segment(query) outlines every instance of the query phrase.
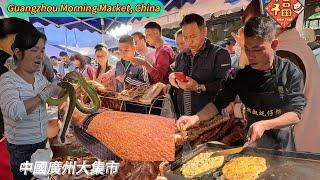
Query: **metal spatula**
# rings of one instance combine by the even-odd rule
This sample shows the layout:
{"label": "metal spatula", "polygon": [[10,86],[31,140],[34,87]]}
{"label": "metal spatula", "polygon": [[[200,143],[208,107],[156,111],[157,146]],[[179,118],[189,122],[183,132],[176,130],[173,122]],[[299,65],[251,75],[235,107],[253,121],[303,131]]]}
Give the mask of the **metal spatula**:
{"label": "metal spatula", "polygon": [[182,155],[182,159],[184,159],[188,154],[192,152],[192,148],[188,139],[187,132],[183,130],[182,129],[181,133],[184,140],[183,142]]}
{"label": "metal spatula", "polygon": [[213,152],[213,154],[209,157],[222,156],[229,155],[239,153],[243,151],[246,147],[248,147],[250,139],[251,138],[247,135],[245,143],[242,147],[232,148],[230,149],[220,150]]}
{"label": "metal spatula", "polygon": [[249,144],[247,141],[242,147],[233,148],[224,150],[221,150],[213,152],[213,154],[209,157],[222,156],[233,154],[239,153],[243,151]]}

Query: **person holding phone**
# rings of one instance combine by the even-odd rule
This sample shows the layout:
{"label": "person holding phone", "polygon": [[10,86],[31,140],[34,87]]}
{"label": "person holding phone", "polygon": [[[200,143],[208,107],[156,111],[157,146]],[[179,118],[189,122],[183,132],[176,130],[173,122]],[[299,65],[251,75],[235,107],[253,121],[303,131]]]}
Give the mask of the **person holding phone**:
{"label": "person holding phone", "polygon": [[204,19],[203,17],[197,14],[188,14],[183,19],[180,25],[182,29],[182,34],[187,47],[188,48],[179,54],[176,59],[176,67],[175,72],[171,73],[169,77],[170,84],[175,88],[173,93],[175,97],[178,108],[176,110],[178,116],[187,115],[193,115],[200,111],[200,110],[214,98],[220,88],[220,82],[225,77],[227,70],[231,68],[231,61],[230,56],[227,50],[219,46],[212,44],[209,39],[206,38],[207,34],[207,30]]}
{"label": "person holding phone", "polygon": [[279,42],[275,36],[276,30],[272,20],[268,17],[254,17],[246,22],[244,29],[244,42],[245,52],[248,58],[249,64],[242,69],[238,69],[227,78],[222,89],[218,94],[216,98],[198,113],[192,116],[182,116],[177,122],[178,129],[185,130],[191,127],[201,121],[210,119],[219,113],[223,109],[231,114],[234,108],[232,104],[237,94],[245,106],[245,112],[247,121],[247,125],[244,130],[250,145],[260,148],[264,148],[288,151],[296,151],[293,133],[293,125],[300,122],[302,113],[306,104],[303,92],[304,87],[303,74],[301,70],[293,63],[287,59],[277,56],[275,51]]}

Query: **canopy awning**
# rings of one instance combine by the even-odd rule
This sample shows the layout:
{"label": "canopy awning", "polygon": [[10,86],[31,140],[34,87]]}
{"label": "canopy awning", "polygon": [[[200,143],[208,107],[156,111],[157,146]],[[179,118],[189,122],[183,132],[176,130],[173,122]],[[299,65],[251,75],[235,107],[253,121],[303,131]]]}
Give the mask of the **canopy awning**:
{"label": "canopy awning", "polygon": [[[50,24],[54,25],[58,27],[62,27],[63,26],[69,29],[77,29],[81,31],[87,30],[91,32],[97,32],[103,34],[108,31],[123,24],[129,24],[133,23],[138,22],[144,18],[138,17],[108,17],[104,18],[88,17],[47,17],[43,18],[39,17],[29,17],[30,22],[34,23],[38,22],[47,27]],[[203,5],[207,4],[205,7],[199,6],[199,11],[206,11],[210,12],[216,16],[229,13],[231,12],[235,12],[245,7],[252,0],[212,0],[205,4],[203,0],[197,0]],[[193,4],[197,1],[195,0],[160,0],[164,6],[166,11],[167,12],[175,8],[179,9],[183,7],[186,3]],[[0,17],[2,13],[0,9]]]}
{"label": "canopy awning", "polygon": [[[121,25],[122,24],[128,24],[143,19],[140,17],[109,17],[103,18],[87,17],[83,18],[77,17],[48,17],[44,18],[36,17],[31,17],[29,18],[30,22],[35,23],[37,22],[42,24],[46,26],[50,24],[52,24],[58,27],[64,26],[65,27],[69,29],[73,29],[75,28],[81,30],[79,31],[88,30],[91,32],[95,31],[101,34],[112,29]],[[164,4],[165,10],[168,11],[172,9],[173,8],[180,8],[186,3],[193,3],[197,0],[158,0],[160,1]]]}
{"label": "canopy awning", "polygon": [[145,24],[150,21],[155,21],[161,25],[163,29],[167,28],[169,29],[179,27],[179,25],[183,17],[187,14],[192,13],[196,13],[202,16],[206,21],[210,19],[212,15],[214,16],[218,16],[232,13],[240,11],[246,7],[252,1],[250,0],[198,0],[193,4],[185,4],[182,9],[172,9],[171,11],[167,12],[164,13],[163,16],[154,18],[144,18],[139,21],[134,22],[132,25],[134,28],[137,27],[143,26]]}

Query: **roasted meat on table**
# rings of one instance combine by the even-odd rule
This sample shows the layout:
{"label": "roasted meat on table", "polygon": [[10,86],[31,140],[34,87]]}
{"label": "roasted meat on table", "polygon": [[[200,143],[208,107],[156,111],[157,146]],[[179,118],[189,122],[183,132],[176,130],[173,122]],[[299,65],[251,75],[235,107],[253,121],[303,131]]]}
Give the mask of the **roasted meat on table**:
{"label": "roasted meat on table", "polygon": [[[88,134],[94,137],[119,157],[124,160],[135,161],[175,161],[175,148],[174,140],[175,126],[175,120],[159,116],[125,112],[113,111],[104,111],[93,117],[86,130]],[[81,125],[77,119],[73,119],[74,124]],[[81,116],[77,117],[81,119]]]}
{"label": "roasted meat on table", "polygon": [[[189,142],[190,142],[191,146],[195,147],[198,145],[211,141],[219,141],[225,144],[229,145],[233,145],[233,143],[236,143],[242,140],[243,140],[244,134],[243,129],[245,125],[245,123],[243,119],[233,118],[224,118],[220,115],[218,115],[213,118],[209,120],[205,121],[203,121],[196,126],[188,130],[187,130]],[[182,144],[177,143],[176,146],[176,158],[180,158],[182,153]]]}
{"label": "roasted meat on table", "polygon": [[[175,132],[175,120],[166,118],[160,116],[139,114],[126,112],[110,111],[102,110],[100,113],[93,117],[88,126],[86,132],[95,138],[115,154],[122,159],[120,163],[119,173],[114,176],[101,176],[100,179],[155,179],[159,173],[159,164],[163,161],[173,161],[181,156],[181,140],[178,132]],[[206,142],[216,140],[223,141],[228,145],[243,139],[243,130],[244,122],[240,119],[225,119],[219,115],[214,118],[207,121],[203,121],[199,125],[188,130],[188,136],[193,147]],[[73,119],[73,123],[80,127],[82,126],[86,116],[80,114],[74,113]]]}

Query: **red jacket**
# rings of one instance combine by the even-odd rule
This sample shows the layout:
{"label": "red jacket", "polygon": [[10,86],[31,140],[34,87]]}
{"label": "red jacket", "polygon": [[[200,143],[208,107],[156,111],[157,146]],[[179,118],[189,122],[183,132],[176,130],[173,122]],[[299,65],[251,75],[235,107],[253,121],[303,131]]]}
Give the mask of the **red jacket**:
{"label": "red jacket", "polygon": [[168,79],[170,72],[170,66],[175,60],[175,56],[174,52],[170,46],[166,45],[162,45],[156,49],[155,56],[155,60],[153,66],[156,69],[150,73],[150,75],[153,81],[153,83],[161,82],[166,84],[169,82]]}
{"label": "red jacket", "polygon": [[6,139],[3,137],[0,141],[0,173],[0,179],[3,180],[13,180],[13,177],[11,172],[10,161],[10,156],[8,151],[7,150],[7,146],[6,148],[7,143]]}

